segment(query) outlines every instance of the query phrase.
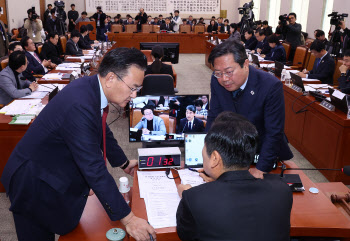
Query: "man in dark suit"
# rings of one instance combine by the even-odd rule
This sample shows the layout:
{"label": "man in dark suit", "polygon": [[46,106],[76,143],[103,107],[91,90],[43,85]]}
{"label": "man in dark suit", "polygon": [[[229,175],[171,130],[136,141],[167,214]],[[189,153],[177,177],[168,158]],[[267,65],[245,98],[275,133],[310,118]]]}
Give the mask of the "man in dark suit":
{"label": "man in dark suit", "polygon": [[247,29],[244,34],[245,38],[245,40],[246,40],[244,45],[245,47],[245,49],[254,50],[255,50],[256,47],[258,43],[258,41],[255,36],[254,33],[255,32],[251,29]]}
{"label": "man in dark suit", "polygon": [[165,20],[165,22],[166,23],[162,24],[161,23],[160,30],[173,31],[171,32],[175,31],[173,29],[173,25],[170,21],[170,18],[167,17]]}
{"label": "man in dark suit", "polygon": [[293,154],[289,148],[287,139],[284,133],[284,124],[285,116],[283,86],[280,80],[265,72],[250,66],[244,47],[238,42],[226,41],[213,49],[209,57],[209,61],[214,67],[214,71],[211,81],[211,99],[206,128],[208,130],[219,113],[226,111],[232,111],[244,116],[254,124],[258,130],[260,139],[258,151],[260,154],[256,168],[251,168],[250,171],[255,177],[262,178],[264,172],[270,172],[277,160],[288,160],[292,158]]}
{"label": "man in dark suit", "polygon": [[311,53],[315,55],[316,58],[314,64],[313,68],[310,72],[305,69],[304,68],[303,72],[299,72],[298,75],[303,78],[313,79],[317,79],[321,81],[322,83],[327,84],[333,85],[333,76],[335,68],[335,61],[325,49],[325,44],[320,40],[315,39],[317,40],[314,40],[310,47],[310,49]]}
{"label": "man in dark suit", "polygon": [[128,160],[106,123],[109,102],[124,108],[141,88],[147,63],[146,57],[137,49],[118,48],[111,51],[105,55],[100,65],[97,75],[86,77],[76,80],[63,89],[45,108],[39,115],[13,151],[5,167],[1,180],[9,196],[11,203],[10,209],[13,213],[18,239],[30,241],[39,240],[53,241],[55,233],[63,235],[73,230],[78,224],[85,206],[88,195],[96,194],[107,214],[112,221],[120,220],[129,234],[137,240],[149,240],[149,234],[156,238],[154,230],[146,221],[135,216],[119,191],[117,185],[107,169],[106,164],[107,157],[112,167],[120,167],[128,174],[132,174],[134,168],[137,164],[137,160]]}
{"label": "man in dark suit", "polygon": [[266,54],[270,52],[271,51],[271,47],[270,47],[266,37],[265,32],[263,29],[260,29],[256,31],[255,36],[258,42],[256,46],[255,50],[252,50],[252,53]]}
{"label": "man in dark suit", "polygon": [[77,30],[73,30],[71,34],[71,38],[67,41],[66,48],[66,55],[70,55],[81,56],[83,55],[82,51],[83,50],[79,48],[78,43],[78,42],[80,38],[80,34]]}
{"label": "man in dark suit", "polygon": [[48,72],[48,68],[52,68],[56,67],[56,64],[52,63],[51,60],[45,60],[47,59],[41,60],[39,57],[36,53],[36,48],[34,43],[33,40],[26,36],[21,39],[21,43],[28,61],[28,65],[26,70],[23,72],[23,76],[27,78],[27,79],[31,81],[35,81],[35,77],[32,75],[43,75]]}
{"label": "man in dark suit", "polygon": [[135,19],[137,22],[137,27],[138,31],[141,31],[141,27],[143,23],[144,25],[147,21],[147,15],[144,10],[144,8],[140,8],[140,12],[138,14],[135,18]]}
{"label": "man in dark suit", "polygon": [[103,30],[105,29],[105,24],[106,14],[104,13],[103,12],[101,7],[99,6],[95,9],[97,9],[97,11],[92,17],[96,22],[96,34],[97,40],[105,41],[105,38]]}
{"label": "man in dark suit", "polygon": [[59,36],[64,34],[64,27],[62,21],[57,18],[56,15],[56,11],[57,10],[53,9],[51,11],[51,18],[47,20],[46,25],[46,30],[48,33],[53,32],[57,32]]}
{"label": "man in dark suit", "polygon": [[292,192],[286,183],[279,180],[256,179],[249,173],[248,169],[254,158],[258,144],[258,133],[254,125],[242,116],[229,112],[223,112],[217,119],[205,138],[205,143],[202,153],[204,170],[207,175],[205,180],[212,181],[192,188],[188,185],[180,184],[177,190],[182,198],[177,210],[177,233],[181,240],[249,240],[290,241],[290,217],[293,200]]}
{"label": "man in dark suit", "polygon": [[289,60],[292,61],[293,61],[294,56],[297,46],[301,45],[301,35],[302,25],[297,23],[296,22],[297,17],[295,13],[289,13],[288,18],[288,19],[285,26],[284,26],[286,38],[285,37],[286,42],[287,42],[291,44],[291,48],[289,56]]}
{"label": "man in dark suit", "polygon": [[86,49],[91,49],[91,45],[89,41],[84,37],[88,35],[88,33],[89,33],[86,25],[82,25],[80,28],[80,35],[78,43],[78,47],[81,49],[88,50]]}
{"label": "man in dark suit", "polygon": [[338,79],[339,86],[338,89],[344,93],[346,94],[350,94],[350,49],[349,49],[345,51],[343,59],[344,63],[339,68],[341,75]]}
{"label": "man in dark suit", "polygon": [[43,45],[42,50],[40,54],[40,58],[43,59],[51,60],[51,62],[57,65],[61,64],[63,62],[60,56],[60,52],[58,46],[57,47],[58,39],[58,34],[56,33],[49,33],[47,36],[48,41]]}
{"label": "man in dark suit", "polygon": [[205,131],[204,130],[204,126],[203,121],[195,117],[196,109],[194,105],[190,105],[186,107],[186,118],[181,119],[178,131],[178,133],[201,132]]}
{"label": "man in dark suit", "polygon": [[70,32],[75,29],[75,24],[76,26],[75,22],[78,18],[79,17],[79,13],[75,10],[75,4],[71,4],[71,9],[72,10],[68,11],[68,17],[69,21],[68,32]]}
{"label": "man in dark suit", "polygon": [[267,37],[273,34],[272,27],[271,28],[268,24],[268,20],[267,22],[266,20],[262,22],[262,27],[265,32],[265,34]]}

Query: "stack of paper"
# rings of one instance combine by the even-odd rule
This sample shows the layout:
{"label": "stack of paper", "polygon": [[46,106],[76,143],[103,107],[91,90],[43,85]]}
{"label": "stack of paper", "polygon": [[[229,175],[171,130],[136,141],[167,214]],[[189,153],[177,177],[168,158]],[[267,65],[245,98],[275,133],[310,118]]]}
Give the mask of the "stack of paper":
{"label": "stack of paper", "polygon": [[34,119],[35,115],[18,115],[14,116],[12,121],[8,124],[23,125],[27,125],[32,121],[30,120]]}
{"label": "stack of paper", "polygon": [[50,92],[54,90],[57,86],[60,91],[67,85],[65,84],[40,84],[37,90],[36,91],[40,92],[47,91],[45,92]]}
{"label": "stack of paper", "polygon": [[62,80],[62,78],[63,74],[61,73],[47,73],[49,74],[45,74],[42,78],[46,80]]}
{"label": "stack of paper", "polygon": [[56,68],[57,69],[58,67],[63,68],[80,68],[81,66],[81,64],[79,63],[61,63],[63,64],[59,64]]}
{"label": "stack of paper", "polygon": [[47,91],[35,91],[33,92],[29,95],[25,96],[19,99],[41,99],[45,97],[49,92]]}
{"label": "stack of paper", "polygon": [[302,78],[302,81],[310,82],[315,81],[320,81],[318,79],[314,79]]}
{"label": "stack of paper", "polygon": [[14,115],[29,114],[32,110],[30,109],[36,108],[36,105],[41,105],[41,99],[32,99],[28,100],[15,100],[10,104],[4,107],[0,110],[0,113],[4,113],[7,115]]}
{"label": "stack of paper", "polygon": [[183,170],[178,170],[179,175],[181,179],[181,183],[184,184],[190,184],[192,187],[200,185],[204,183],[205,183],[201,177],[200,177],[198,172],[194,172],[187,169],[181,169]]}
{"label": "stack of paper", "polygon": [[[144,198],[145,203],[147,212],[148,220],[154,228],[158,228],[171,227],[176,226],[176,212],[180,199],[178,195],[176,186],[174,180],[167,178],[164,171],[137,171],[138,178],[139,188],[141,198]],[[172,177],[171,172],[168,177]]]}

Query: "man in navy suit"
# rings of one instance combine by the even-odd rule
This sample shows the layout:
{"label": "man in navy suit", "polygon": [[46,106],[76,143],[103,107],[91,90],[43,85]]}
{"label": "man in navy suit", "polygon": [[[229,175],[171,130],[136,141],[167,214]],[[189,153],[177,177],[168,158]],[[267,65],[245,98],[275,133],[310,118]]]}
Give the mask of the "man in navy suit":
{"label": "man in navy suit", "polygon": [[339,90],[346,94],[350,94],[350,51],[349,49],[344,52],[343,62],[344,60],[343,65],[340,66],[339,69],[341,73],[341,75],[338,79],[339,86],[338,87]]}
{"label": "man in navy suit", "polygon": [[258,42],[256,46],[255,50],[252,51],[252,53],[264,54],[268,54],[271,50],[271,47],[270,47],[266,37],[265,32],[263,29],[260,29],[256,31],[255,35]]}
{"label": "man in navy suit", "polygon": [[263,178],[263,173],[271,171],[275,162],[279,160],[287,160],[292,159],[293,155],[289,148],[287,139],[284,133],[284,124],[285,116],[283,86],[281,81],[266,72],[251,67],[244,48],[242,44],[238,42],[226,41],[213,49],[209,57],[209,62],[214,65],[214,70],[211,81],[211,99],[206,128],[208,130],[218,114],[224,111],[232,111],[244,116],[254,124],[258,130],[260,141],[258,151],[260,154],[256,168],[251,168],[250,171],[252,175],[258,178]]}
{"label": "man in navy suit", "polygon": [[196,109],[194,105],[190,105],[186,107],[186,118],[181,119],[178,131],[178,133],[198,132],[203,132],[204,130],[204,125],[203,121],[195,117]]}
{"label": "man in navy suit", "polygon": [[299,72],[298,75],[303,78],[313,79],[317,79],[321,81],[322,83],[327,84],[333,85],[333,76],[335,69],[335,61],[325,49],[325,44],[320,40],[315,39],[317,40],[314,40],[310,47],[310,49],[311,53],[315,55],[316,58],[314,64],[313,68],[310,72],[305,69],[304,68],[303,72]]}
{"label": "man in navy suit", "polygon": [[134,168],[137,164],[137,160],[128,160],[105,121],[108,113],[108,101],[124,108],[141,88],[147,63],[146,57],[137,49],[120,48],[112,50],[106,54],[101,63],[97,75],[86,77],[76,80],[63,89],[44,109],[35,120],[12,153],[4,169],[1,180],[11,201],[10,209],[13,213],[18,239],[20,241],[54,240],[54,234],[63,235],[73,230],[78,224],[85,206],[88,196],[95,193],[112,221],[120,220],[129,234],[137,240],[150,240],[150,233],[156,238],[154,230],[146,221],[135,216],[119,191],[113,178],[108,171],[105,162],[107,157],[112,167],[121,167],[125,173],[132,174]]}
{"label": "man in navy suit", "polygon": [[22,46],[25,50],[25,54],[27,58],[28,64],[28,65],[27,69],[23,72],[23,76],[27,78],[27,79],[31,81],[35,81],[35,79],[32,75],[43,75],[48,72],[48,68],[52,68],[56,67],[56,64],[52,63],[51,60],[41,60],[35,51],[36,49],[35,45],[32,39],[31,40],[28,36],[21,38],[21,42]]}

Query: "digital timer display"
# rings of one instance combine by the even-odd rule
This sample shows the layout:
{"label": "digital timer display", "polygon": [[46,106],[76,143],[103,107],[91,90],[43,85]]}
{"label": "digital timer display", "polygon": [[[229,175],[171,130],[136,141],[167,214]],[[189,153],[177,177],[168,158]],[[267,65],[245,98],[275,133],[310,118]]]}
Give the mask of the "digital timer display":
{"label": "digital timer display", "polygon": [[180,155],[155,155],[153,156],[144,156],[140,157],[139,162],[139,167],[140,169],[145,168],[164,168],[169,167],[180,166]]}

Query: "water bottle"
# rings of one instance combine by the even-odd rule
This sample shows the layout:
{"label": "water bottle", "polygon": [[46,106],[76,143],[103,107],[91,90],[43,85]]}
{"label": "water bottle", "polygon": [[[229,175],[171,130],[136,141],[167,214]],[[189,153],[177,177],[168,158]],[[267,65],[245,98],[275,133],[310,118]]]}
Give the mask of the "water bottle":
{"label": "water bottle", "polygon": [[119,180],[120,185],[119,186],[119,192],[121,193],[125,200],[128,205],[130,202],[130,196],[129,192],[130,192],[129,182],[127,177],[121,177]]}

